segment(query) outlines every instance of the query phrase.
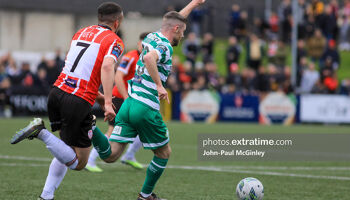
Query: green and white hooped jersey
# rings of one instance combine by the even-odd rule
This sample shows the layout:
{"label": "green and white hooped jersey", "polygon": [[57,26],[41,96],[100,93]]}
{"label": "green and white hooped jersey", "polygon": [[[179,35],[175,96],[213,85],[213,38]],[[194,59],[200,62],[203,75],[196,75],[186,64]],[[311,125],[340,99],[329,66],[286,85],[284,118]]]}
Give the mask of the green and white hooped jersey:
{"label": "green and white hooped jersey", "polygon": [[129,85],[128,90],[129,96],[149,106],[154,109],[159,110],[159,99],[156,85],[148,72],[143,60],[144,55],[150,51],[155,50],[158,54],[159,59],[157,61],[157,65],[160,78],[162,82],[163,86],[165,86],[166,81],[170,73],[172,65],[172,59],[173,49],[170,43],[166,37],[160,32],[155,32],[147,35],[147,37],[142,41],[143,50],[137,63],[135,75],[133,79],[129,80]]}

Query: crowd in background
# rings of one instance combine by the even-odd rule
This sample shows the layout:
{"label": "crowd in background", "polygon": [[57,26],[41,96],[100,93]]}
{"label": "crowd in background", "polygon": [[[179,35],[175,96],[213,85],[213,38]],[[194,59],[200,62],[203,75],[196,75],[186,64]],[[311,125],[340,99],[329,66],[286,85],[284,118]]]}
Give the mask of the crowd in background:
{"label": "crowd in background", "polygon": [[182,49],[186,61],[181,63],[178,57],[174,58],[174,72],[169,79],[169,85],[172,90],[177,91],[212,88],[224,93],[229,92],[240,92],[259,93],[279,90],[288,93],[315,93],[332,94],[337,93],[350,94],[350,79],[345,79],[340,82],[337,77],[337,72],[341,64],[340,51],[350,51],[350,0],[338,1],[332,0],[328,3],[318,0],[307,1],[299,0],[297,56],[297,68],[296,85],[292,87],[291,78],[291,68],[287,64],[287,60],[291,53],[290,46],[293,21],[291,0],[283,0],[276,11],[272,11],[266,19],[259,17],[249,19],[248,12],[241,9],[238,4],[234,4],[229,15],[228,25],[229,37],[227,41],[228,46],[226,50],[226,75],[220,75],[217,70],[218,67],[213,58],[221,55],[214,55],[215,40],[211,33],[202,33],[201,25],[207,11],[198,9],[190,15],[190,31],[183,43]]}
{"label": "crowd in background", "polygon": [[[190,16],[190,30],[182,44],[182,50],[185,57],[184,63],[177,54],[173,58],[173,71],[168,80],[168,87],[173,91],[183,91],[209,89],[216,90],[223,93],[231,93],[238,92],[256,94],[273,91],[283,91],[288,94],[292,92],[299,94],[307,93],[340,94],[350,94],[350,78],[345,79],[340,82],[337,77],[337,72],[341,64],[340,51],[350,51],[350,0],[344,0],[340,2],[336,0],[332,0],[328,3],[318,0],[307,1],[299,0],[297,58],[297,77],[296,86],[292,86],[291,79],[291,68],[287,64],[287,60],[290,53],[290,46],[293,21],[291,0],[283,0],[276,11],[271,12],[269,16],[265,18],[258,17],[249,20],[248,12],[241,9],[238,4],[234,4],[228,15],[228,28],[229,36],[227,40],[227,47],[225,55],[214,55],[215,39],[211,33],[202,31],[203,19],[208,12],[204,9],[196,9]],[[44,56],[35,73],[30,70],[29,63],[23,63],[19,67],[9,52],[0,58],[0,107],[8,102],[8,98],[17,87],[24,88],[35,88],[39,90],[48,92],[65,64],[61,57],[61,53],[57,51],[55,56]],[[219,66],[214,61],[214,57],[225,56],[225,66]],[[227,69],[225,74],[218,74],[218,67]]]}

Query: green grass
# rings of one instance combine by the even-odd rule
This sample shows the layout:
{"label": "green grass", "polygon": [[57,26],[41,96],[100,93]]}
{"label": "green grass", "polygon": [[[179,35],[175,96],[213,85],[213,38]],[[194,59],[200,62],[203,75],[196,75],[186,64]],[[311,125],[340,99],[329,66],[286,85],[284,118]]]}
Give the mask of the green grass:
{"label": "green grass", "polygon": [[[225,58],[227,46],[227,41],[223,39],[217,39],[216,41],[215,39],[214,54],[214,60],[218,67],[218,73],[222,75],[226,75],[226,63]],[[350,52],[349,52],[344,51],[340,52],[341,61],[341,65],[338,71],[338,80],[342,80],[346,78],[350,78]],[[246,57],[245,46],[243,43],[241,44],[243,48],[240,57],[239,61],[239,65],[241,69],[246,67]],[[180,44],[179,46],[174,48],[174,54],[179,56],[183,62],[185,58],[182,52],[182,48]],[[291,53],[289,53],[286,61],[288,66],[292,66],[291,65],[292,58]],[[263,62],[266,66],[267,63],[267,59],[266,56]]]}
{"label": "green grass", "polygon": [[[205,124],[201,123],[191,124],[183,124],[176,122],[167,123],[170,131],[171,144],[173,152],[167,168],[157,185],[155,192],[169,200],[179,199],[184,200],[230,200],[235,199],[235,188],[238,181],[245,177],[254,176],[263,182],[265,190],[265,200],[310,200],[349,199],[350,193],[350,180],[334,180],[326,176],[350,177],[350,162],[232,162],[228,161],[222,162],[212,162],[197,161],[197,134],[202,133],[274,133],[278,134],[291,133],[349,133],[349,126],[315,125],[271,126],[263,126],[255,124],[229,123]],[[21,200],[36,199],[41,192],[52,156],[48,152],[43,144],[39,140],[24,141],[16,145],[10,145],[9,141],[14,132],[28,123],[29,118],[0,119],[0,200]],[[69,171],[56,193],[55,199],[99,200],[110,199],[135,199],[143,183],[145,175],[145,170],[138,171],[118,163],[111,164],[100,164],[104,171],[103,173],[96,173]],[[153,155],[150,151],[142,150],[137,153],[137,159],[144,164],[148,164]],[[106,130],[107,125],[99,119],[98,123],[102,130]],[[202,170],[196,169],[181,169],[182,166],[202,167]],[[305,178],[306,175],[313,175],[317,178]],[[302,177],[293,177],[287,175],[294,174]],[[221,171],[208,170],[212,167]],[[271,173],[280,173],[281,175],[271,175]],[[317,177],[324,176],[323,180]]]}

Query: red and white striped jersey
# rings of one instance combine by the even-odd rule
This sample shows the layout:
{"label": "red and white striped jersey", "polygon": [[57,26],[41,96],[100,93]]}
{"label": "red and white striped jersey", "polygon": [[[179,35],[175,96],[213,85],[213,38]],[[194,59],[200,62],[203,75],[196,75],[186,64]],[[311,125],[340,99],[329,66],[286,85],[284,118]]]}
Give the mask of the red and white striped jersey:
{"label": "red and white striped jersey", "polygon": [[65,65],[60,75],[53,85],[68,93],[78,96],[87,101],[92,105],[94,104],[96,96],[97,96],[99,87],[101,83],[101,66],[105,57],[110,57],[117,61],[124,49],[124,44],[120,38],[106,26],[100,25],[93,25],[79,30],[73,37],[70,48],[65,61]]}

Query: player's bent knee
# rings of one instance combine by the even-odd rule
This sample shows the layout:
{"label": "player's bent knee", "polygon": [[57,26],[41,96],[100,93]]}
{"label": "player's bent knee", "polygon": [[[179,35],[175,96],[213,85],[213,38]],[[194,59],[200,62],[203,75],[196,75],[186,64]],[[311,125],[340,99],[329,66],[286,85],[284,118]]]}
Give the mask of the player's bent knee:
{"label": "player's bent knee", "polygon": [[88,161],[89,156],[90,152],[90,148],[81,148],[73,147],[74,151],[75,150],[78,162],[78,163],[74,170],[80,171],[80,170],[84,169]]}
{"label": "player's bent knee", "polygon": [[171,150],[172,152],[170,145],[169,146],[168,144],[158,149],[154,150],[154,152],[155,156],[156,156],[163,159],[169,159],[171,154]]}

